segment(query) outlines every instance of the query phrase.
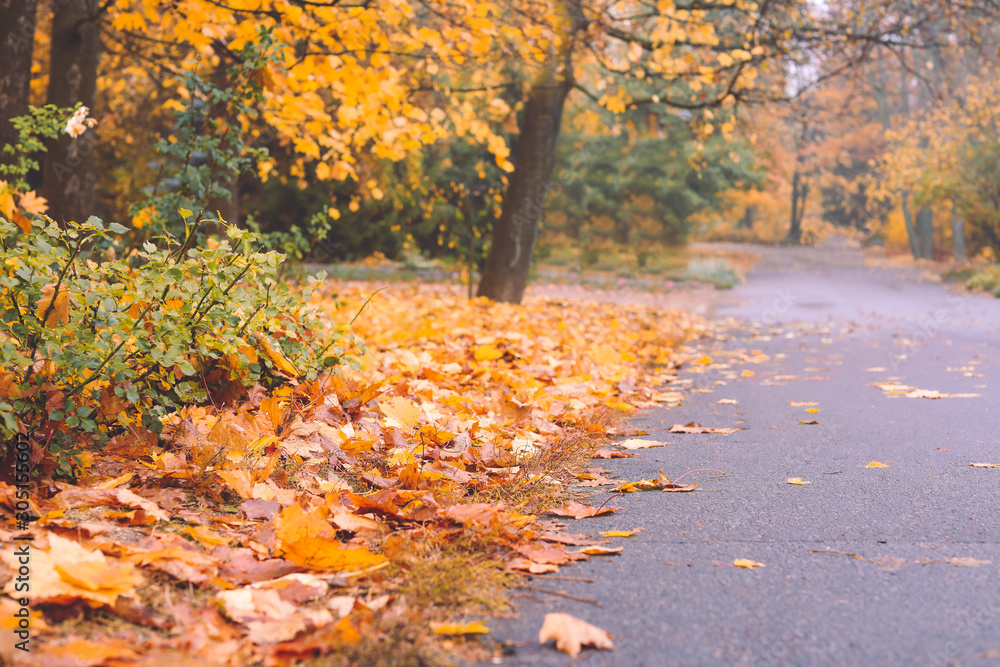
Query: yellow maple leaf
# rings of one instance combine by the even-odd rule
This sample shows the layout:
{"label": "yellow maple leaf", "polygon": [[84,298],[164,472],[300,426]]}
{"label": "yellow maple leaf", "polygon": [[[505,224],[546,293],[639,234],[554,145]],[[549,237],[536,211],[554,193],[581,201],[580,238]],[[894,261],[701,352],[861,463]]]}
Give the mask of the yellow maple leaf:
{"label": "yellow maple leaf", "polygon": [[489,628],[480,621],[473,621],[465,623],[448,623],[432,622],[431,627],[434,633],[440,635],[484,634],[489,633]]}
{"label": "yellow maple leaf", "polygon": [[387,562],[385,557],[373,553],[364,547],[346,548],[336,537],[336,530],[326,518],[327,512],[325,506],[315,506],[306,511],[296,502],[284,508],[275,519],[275,532],[278,547],[289,561],[314,570],[355,571],[381,566]]}
{"label": "yellow maple leaf", "polygon": [[298,377],[298,371],[287,358],[283,355],[281,351],[274,348],[266,338],[262,338],[258,347],[265,353],[279,371],[293,377]]}
{"label": "yellow maple leaf", "polygon": [[869,463],[861,467],[868,468],[885,468],[889,466],[876,460],[874,460]]}
{"label": "yellow maple leaf", "polygon": [[620,530],[604,531],[599,533],[604,537],[610,537],[627,538],[632,536],[644,530],[643,528],[638,528],[630,530]]}
{"label": "yellow maple leaf", "polygon": [[418,422],[420,414],[420,407],[413,402],[405,398],[397,396],[380,403],[379,408],[386,418],[386,425],[406,430],[410,430],[416,426]]}
{"label": "yellow maple leaf", "polygon": [[19,205],[27,212],[37,215],[42,215],[47,211],[48,207],[47,200],[37,195],[35,191],[30,191],[21,195],[19,201]]}
{"label": "yellow maple leaf", "polygon": [[479,345],[474,348],[474,358],[478,361],[492,361],[500,358],[503,356],[503,352],[493,345]]}
{"label": "yellow maple leaf", "polygon": [[793,478],[788,478],[786,483],[793,485],[802,485],[811,484],[811,481],[805,481],[800,477],[795,477]]}
{"label": "yellow maple leaf", "polygon": [[764,563],[759,562],[748,559],[736,558],[732,564],[736,567],[748,569],[754,569],[758,567],[766,567]]}

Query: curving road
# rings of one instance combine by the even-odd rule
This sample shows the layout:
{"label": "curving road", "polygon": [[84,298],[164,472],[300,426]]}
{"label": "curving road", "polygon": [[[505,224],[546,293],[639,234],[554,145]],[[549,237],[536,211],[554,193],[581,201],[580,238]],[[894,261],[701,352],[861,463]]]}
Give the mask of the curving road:
{"label": "curving road", "polygon": [[[597,462],[625,481],[657,477],[661,468],[672,478],[689,469],[715,468],[727,474],[693,473],[700,486],[694,493],[637,493],[612,500],[619,513],[574,523],[574,533],[641,527],[646,530],[625,541],[625,553],[564,568],[561,575],[595,579],[592,584],[535,577],[535,585],[598,601],[600,606],[539,594],[518,598],[518,618],[492,620],[493,636],[508,647],[501,664],[566,665],[570,658],[536,642],[544,613],[559,611],[576,615],[615,634],[616,652],[585,651],[586,665],[1000,665],[1000,468],[971,467],[970,462],[1000,462],[1000,299],[957,294],[909,269],[867,265],[857,250],[835,240],[821,247],[797,249],[758,248],[761,258],[743,286],[718,295],[710,307],[718,321],[734,318],[725,335],[704,342],[713,360],[702,373],[682,372],[683,387],[709,391],[691,393],[680,408],[645,411],[631,422],[668,446],[638,451],[636,458]],[[669,425],[694,420],[713,427],[741,427],[732,435],[669,435]],[[874,384],[891,381],[929,392],[979,395],[933,399],[890,394]],[[749,570],[731,566],[737,557],[762,562],[766,567]],[[759,363],[736,363],[734,357],[760,349]],[[788,485],[795,476],[813,483]],[[877,459],[885,468],[862,467]]]}

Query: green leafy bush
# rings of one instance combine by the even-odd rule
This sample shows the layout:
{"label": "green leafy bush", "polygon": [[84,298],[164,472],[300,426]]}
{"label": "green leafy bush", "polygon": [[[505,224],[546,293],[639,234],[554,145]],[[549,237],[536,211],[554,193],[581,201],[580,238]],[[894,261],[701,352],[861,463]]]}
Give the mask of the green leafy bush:
{"label": "green leafy bush", "polygon": [[306,306],[311,292],[294,290],[276,278],[283,255],[258,251],[259,235],[233,226],[226,227],[226,238],[199,249],[193,242],[200,219],[186,220],[186,238],[179,240],[167,235],[159,245],[148,242],[123,259],[101,257],[97,250],[128,230],[92,217],[85,223],[69,223],[61,227],[50,219],[36,218],[30,233],[19,233],[15,225],[0,218],[0,409],[0,431],[6,440],[21,432],[48,446],[63,474],[69,473],[74,448],[83,440],[103,438],[138,425],[159,433],[162,417],[182,405],[213,401],[216,405],[238,400],[255,384],[271,387],[297,379],[314,379],[323,367],[350,361],[338,345],[346,327],[330,331],[319,312]]}

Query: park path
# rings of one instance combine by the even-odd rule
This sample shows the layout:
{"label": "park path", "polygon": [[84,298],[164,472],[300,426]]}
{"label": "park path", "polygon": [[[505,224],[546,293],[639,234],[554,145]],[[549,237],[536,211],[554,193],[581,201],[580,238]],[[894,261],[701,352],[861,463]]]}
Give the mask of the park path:
{"label": "park path", "polygon": [[[715,297],[710,309],[717,320],[733,319],[724,336],[702,342],[713,360],[702,372],[682,371],[680,386],[694,390],[679,408],[645,411],[630,422],[667,446],[639,451],[637,457],[598,462],[623,481],[657,477],[661,468],[672,478],[692,468],[715,468],[727,474],[695,473],[683,480],[700,482],[695,493],[634,493],[611,501],[618,513],[573,523],[569,530],[586,533],[643,527],[618,557],[594,557],[559,574],[594,579],[594,583],[535,579],[534,585],[597,601],[600,606],[526,591],[516,598],[518,618],[491,620],[494,638],[508,645],[502,664],[565,665],[570,658],[536,642],[544,614],[566,611],[615,634],[616,652],[584,652],[586,665],[1000,665],[1000,468],[971,467],[970,462],[1000,463],[1000,299],[955,293],[909,269],[867,265],[858,251],[838,240],[816,248],[758,248],[761,258],[744,285]],[[891,394],[875,384],[893,381],[914,389],[977,396],[934,399]],[[694,420],[711,427],[740,427],[736,434],[668,434],[670,425]],[[724,364],[741,351],[761,350],[768,360],[748,365]],[[752,571],[731,566],[740,557],[766,564]],[[887,464],[885,468],[864,468],[871,460]],[[812,484],[788,485],[795,476]]]}

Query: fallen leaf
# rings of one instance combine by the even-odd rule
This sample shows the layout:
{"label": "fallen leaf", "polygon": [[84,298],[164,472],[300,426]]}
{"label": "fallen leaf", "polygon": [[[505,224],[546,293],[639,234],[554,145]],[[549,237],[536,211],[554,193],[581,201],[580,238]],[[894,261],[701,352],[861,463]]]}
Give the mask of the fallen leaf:
{"label": "fallen leaf", "polygon": [[889,466],[876,460],[874,460],[869,463],[861,467],[870,469],[875,468],[885,468]]}
{"label": "fallen leaf", "polygon": [[420,410],[419,406],[413,402],[398,396],[380,403],[379,408],[386,418],[386,425],[392,427],[403,429],[409,431],[417,424],[419,418]]}
{"label": "fallen leaf", "polygon": [[815,408],[807,408],[806,411],[808,413],[818,413],[819,411],[819,409]]}
{"label": "fallen leaf", "polygon": [[663,486],[661,491],[666,492],[689,492],[694,490],[698,485],[697,483],[693,483],[688,485],[682,485],[671,483]]}
{"label": "fallen leaf", "polygon": [[755,374],[755,372],[751,370],[743,370],[741,374],[742,377],[745,378],[753,377]]}
{"label": "fallen leaf", "polygon": [[740,429],[732,428],[717,428],[703,427],[702,425],[692,421],[686,424],[674,424],[668,431],[674,433],[699,434],[714,433],[719,433],[726,434],[735,432]]}
{"label": "fallen leaf", "polygon": [[635,455],[630,453],[611,450],[603,449],[602,450],[598,450],[593,454],[593,458],[605,459],[618,458],[625,458],[634,457]]}
{"label": "fallen leaf", "polygon": [[354,571],[379,566],[387,562],[383,556],[375,554],[363,547],[347,548],[336,538],[336,531],[326,518],[326,509],[320,505],[305,511],[298,503],[293,503],[281,511],[274,521],[278,548],[282,551],[287,559],[299,565],[316,570]]}
{"label": "fallen leaf", "polygon": [[[91,607],[113,606],[119,597],[132,595],[135,587],[144,580],[133,564],[108,557],[99,550],[90,551],[77,542],[50,532],[47,536],[49,547],[47,551],[32,548],[31,559],[31,598],[33,603],[69,604],[82,599]],[[13,550],[4,550],[0,556],[15,573],[19,565]],[[15,598],[16,579],[12,578],[3,591]]]}
{"label": "fallen leaf", "polygon": [[811,484],[811,481],[805,481],[800,477],[796,477],[794,478],[788,478],[786,483],[793,485],[802,485]]}
{"label": "fallen leaf", "polygon": [[644,530],[642,527],[630,530],[604,531],[599,533],[604,537],[628,538]]}
{"label": "fallen leaf", "polygon": [[738,404],[738,401],[734,399],[721,399],[716,403],[721,405],[726,404]]}
{"label": "fallen leaf", "polygon": [[514,570],[526,572],[533,574],[541,574],[559,572],[559,566],[555,564],[546,564],[536,563],[526,558],[517,558],[508,562],[507,568]]}
{"label": "fallen leaf", "polygon": [[759,562],[748,559],[739,558],[734,560],[733,565],[736,567],[750,569],[754,569],[758,567],[766,567],[764,563]]}
{"label": "fallen leaf", "polygon": [[617,443],[617,445],[625,449],[632,450],[657,447],[661,447],[668,443],[659,441],[635,438],[630,438],[630,439]]}
{"label": "fallen leaf", "polygon": [[801,402],[791,401],[789,406],[796,407],[804,407],[815,406],[819,404],[816,402]]}
{"label": "fallen leaf", "polygon": [[465,623],[449,623],[431,622],[430,626],[435,634],[442,635],[488,634],[490,629],[480,621],[472,621]]}
{"label": "fallen leaf", "polygon": [[988,564],[992,561],[986,560],[981,560],[971,557],[964,557],[960,558],[950,558],[945,561],[957,567],[979,567],[986,564]]}
{"label": "fallen leaf", "polygon": [[820,423],[819,421],[815,420],[799,420],[798,424],[803,425],[819,425]]}
{"label": "fallen leaf", "polygon": [[555,640],[557,649],[574,657],[579,654],[583,646],[590,646],[602,650],[614,650],[614,646],[609,633],[600,628],[568,614],[560,613],[550,613],[545,616],[539,635],[539,643],[543,644],[550,640]]}
{"label": "fallen leaf", "polygon": [[1000,467],[1000,464],[990,463],[970,463],[969,465],[973,467],[986,468],[996,468]]}
{"label": "fallen leaf", "polygon": [[555,514],[561,516],[567,516],[575,519],[579,519],[592,517],[613,512],[619,508],[607,507],[597,507],[587,506],[575,501],[571,501],[565,506],[548,510],[549,513]]}
{"label": "fallen leaf", "polygon": [[613,555],[622,553],[624,547],[589,546],[578,550],[572,553],[582,553],[590,555]]}

